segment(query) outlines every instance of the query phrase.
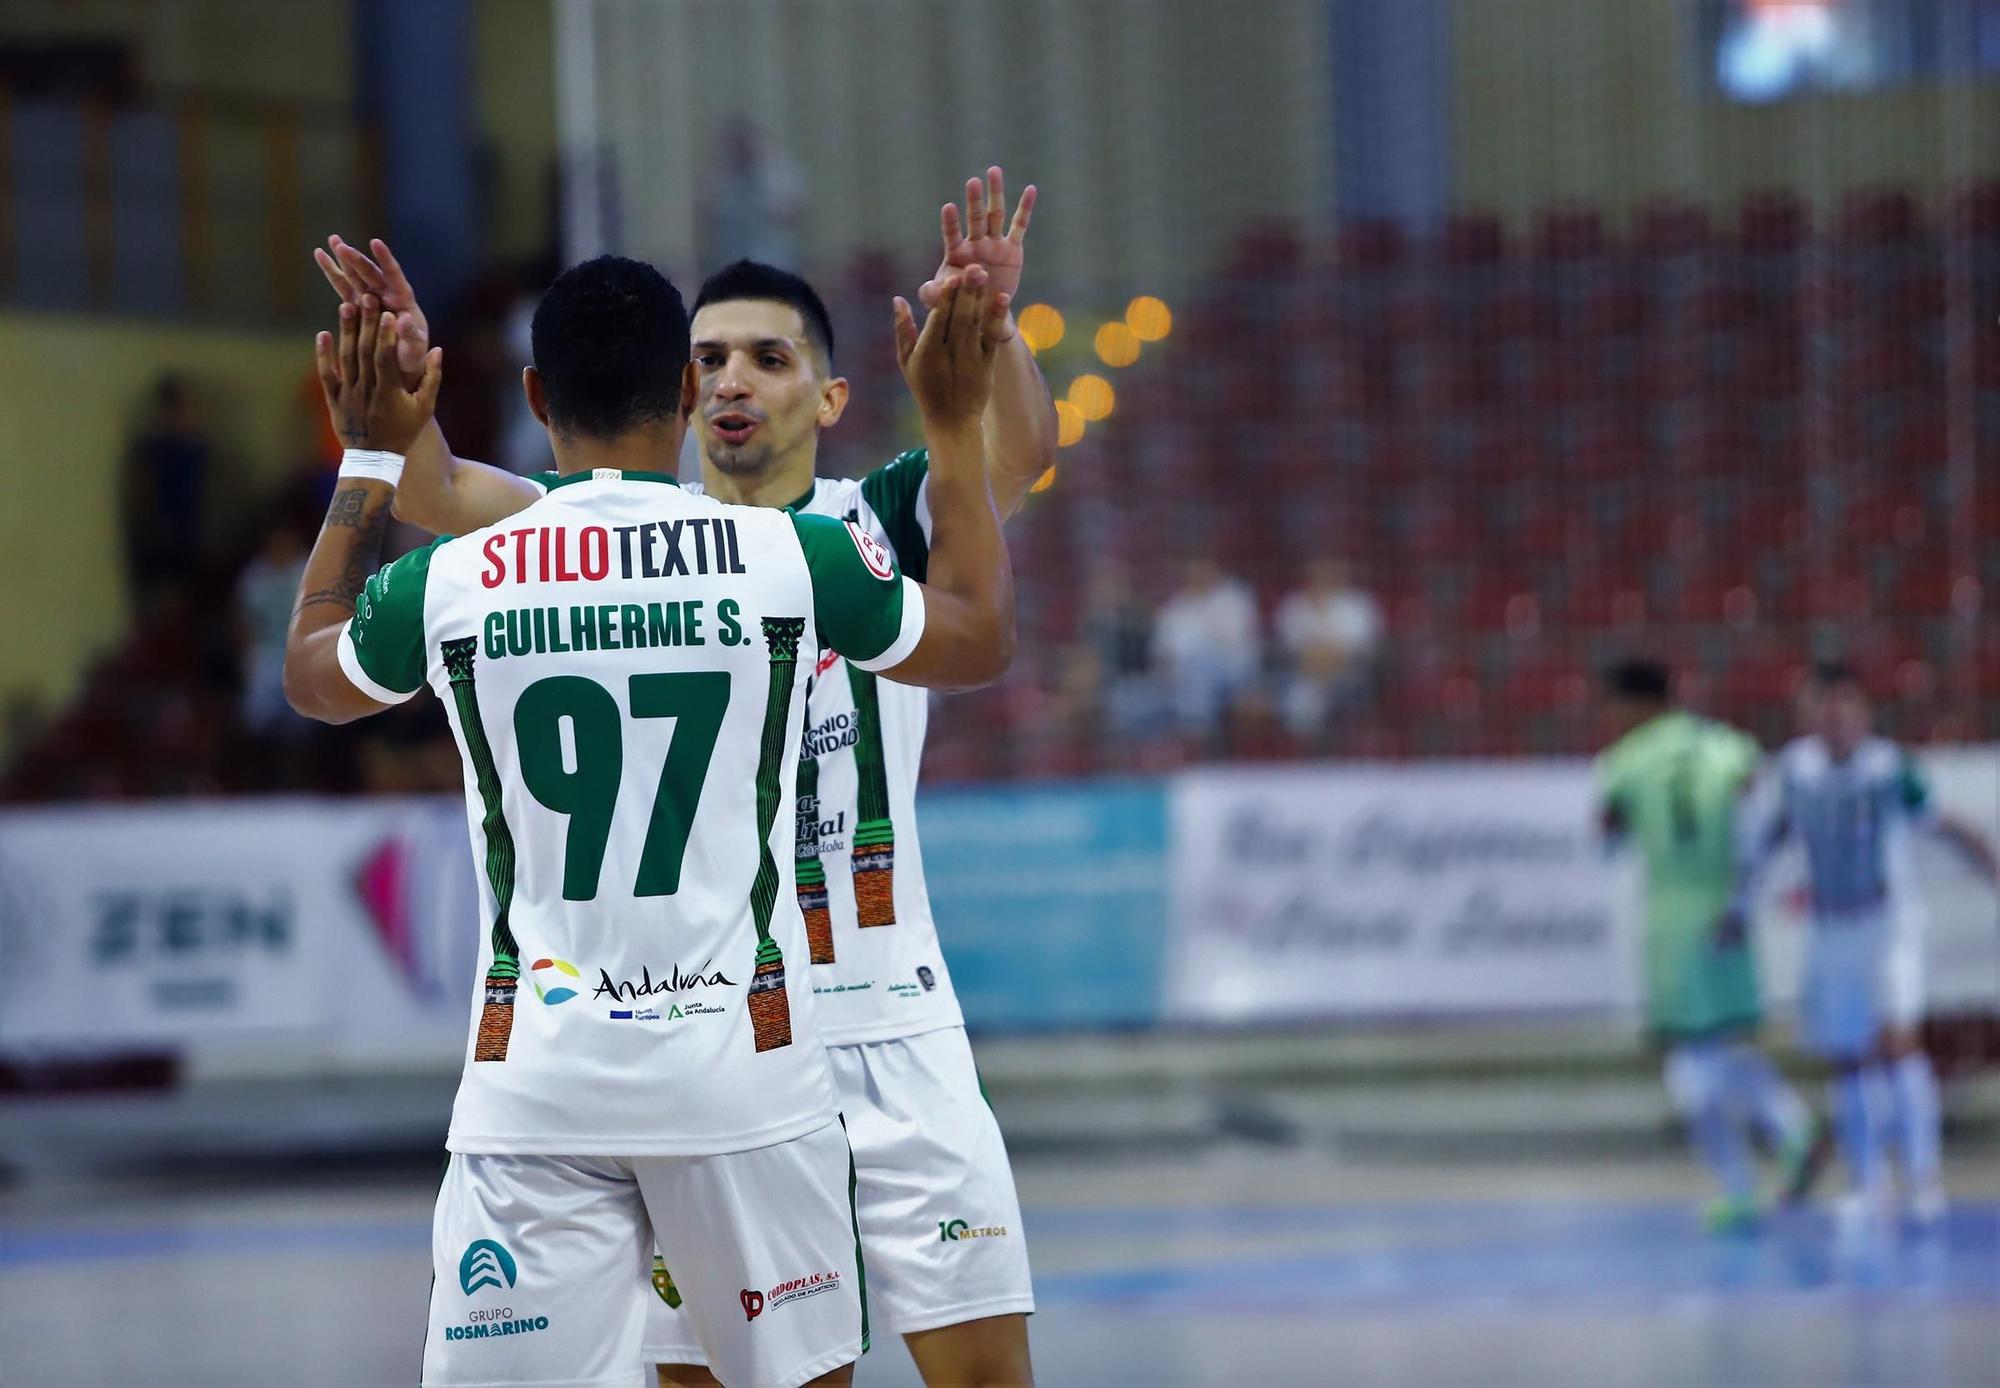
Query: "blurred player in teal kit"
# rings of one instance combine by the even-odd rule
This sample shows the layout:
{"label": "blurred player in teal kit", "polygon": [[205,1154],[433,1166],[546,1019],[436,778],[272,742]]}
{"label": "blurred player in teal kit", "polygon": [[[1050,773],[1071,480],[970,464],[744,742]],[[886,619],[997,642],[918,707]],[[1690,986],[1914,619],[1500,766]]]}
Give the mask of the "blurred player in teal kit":
{"label": "blurred player in teal kit", "polygon": [[1754,953],[1747,935],[1730,915],[1737,869],[1737,807],[1762,758],[1756,743],[1744,733],[1672,706],[1669,670],[1655,662],[1631,659],[1606,671],[1603,694],[1616,737],[1598,761],[1602,828],[1612,846],[1633,845],[1645,864],[1645,1007],[1648,1029],[1665,1051],[1665,1084],[1702,1157],[1722,1185],[1722,1194],[1706,1208],[1706,1220],[1717,1230],[1745,1226],[1757,1218],[1756,1175],[1746,1128],[1754,1121],[1781,1157],[1781,1192],[1789,1199],[1803,1194],[1812,1177],[1817,1124],[1756,1043],[1762,1008]]}
{"label": "blurred player in teal kit", "polygon": [[1941,1108],[1935,1072],[1917,1037],[1924,1010],[1924,912],[1910,872],[1910,840],[1913,830],[1938,834],[1993,881],[1997,870],[1993,850],[1978,833],[1934,809],[1922,774],[1907,750],[1871,733],[1871,706],[1856,674],[1842,665],[1817,667],[1799,702],[1804,735],[1785,747],[1760,787],[1748,828],[1742,902],[1748,905],[1757,875],[1787,837],[1796,835],[1804,850],[1810,886],[1811,930],[1800,1002],[1801,1039],[1834,1067],[1833,1098],[1840,1139],[1854,1188],[1844,1207],[1851,1215],[1884,1215],[1895,1201],[1882,1137],[1893,1125],[1906,1177],[1909,1214],[1919,1224],[1934,1224],[1946,1210],[1941,1174]]}

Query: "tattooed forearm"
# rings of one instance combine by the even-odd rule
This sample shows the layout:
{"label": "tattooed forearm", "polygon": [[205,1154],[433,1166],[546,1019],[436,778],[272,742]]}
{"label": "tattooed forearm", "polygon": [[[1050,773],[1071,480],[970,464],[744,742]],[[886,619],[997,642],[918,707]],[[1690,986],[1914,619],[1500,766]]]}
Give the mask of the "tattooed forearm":
{"label": "tattooed forearm", "polygon": [[[294,617],[313,607],[336,607],[341,617],[351,615],[369,577],[378,569],[391,511],[386,492],[371,505],[368,489],[356,487],[338,492],[330,505],[324,529],[309,566],[308,580],[322,576],[322,559],[341,561],[340,573],[329,583],[302,591]],[[336,534],[339,529],[353,530],[352,537]]]}
{"label": "tattooed forearm", "polygon": [[357,487],[338,492],[333,498],[325,522],[327,526],[346,526],[358,529],[363,526],[367,518],[367,490]]}

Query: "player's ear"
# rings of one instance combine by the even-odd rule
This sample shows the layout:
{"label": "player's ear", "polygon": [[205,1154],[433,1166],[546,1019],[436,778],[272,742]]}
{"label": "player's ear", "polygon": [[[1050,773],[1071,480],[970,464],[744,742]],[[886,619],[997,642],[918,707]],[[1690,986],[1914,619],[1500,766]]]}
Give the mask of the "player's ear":
{"label": "player's ear", "polygon": [[830,428],[838,422],[846,407],[850,392],[849,382],[843,377],[836,377],[822,384],[819,406],[816,417],[816,424],[820,429]]}
{"label": "player's ear", "polygon": [[684,367],[681,386],[680,411],[683,419],[691,420],[699,399],[699,369],[691,359]]}
{"label": "player's ear", "polygon": [[545,391],[538,371],[532,366],[523,367],[522,380],[523,389],[532,414],[545,427],[550,427]]}

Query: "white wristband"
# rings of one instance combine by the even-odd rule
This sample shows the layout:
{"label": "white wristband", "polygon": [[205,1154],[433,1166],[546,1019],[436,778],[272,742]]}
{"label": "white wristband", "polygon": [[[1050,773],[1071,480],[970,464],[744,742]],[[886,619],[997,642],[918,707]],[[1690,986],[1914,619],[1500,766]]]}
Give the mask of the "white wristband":
{"label": "white wristband", "polygon": [[399,485],[406,458],[402,454],[386,451],[349,448],[344,451],[338,474],[340,478],[355,478],[385,482],[393,487]]}

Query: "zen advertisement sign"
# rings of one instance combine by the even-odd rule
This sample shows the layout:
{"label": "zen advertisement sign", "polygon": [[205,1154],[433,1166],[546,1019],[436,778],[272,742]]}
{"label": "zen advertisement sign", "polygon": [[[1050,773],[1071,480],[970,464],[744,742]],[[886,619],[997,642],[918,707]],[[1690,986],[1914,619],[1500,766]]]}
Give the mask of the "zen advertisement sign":
{"label": "zen advertisement sign", "polygon": [[454,800],[414,799],[353,802],[271,801],[24,811],[0,815],[0,945],[9,961],[9,989],[0,1003],[0,1043],[10,1048],[291,1036],[335,1058],[455,1061],[464,1044],[478,912],[462,805]]}

